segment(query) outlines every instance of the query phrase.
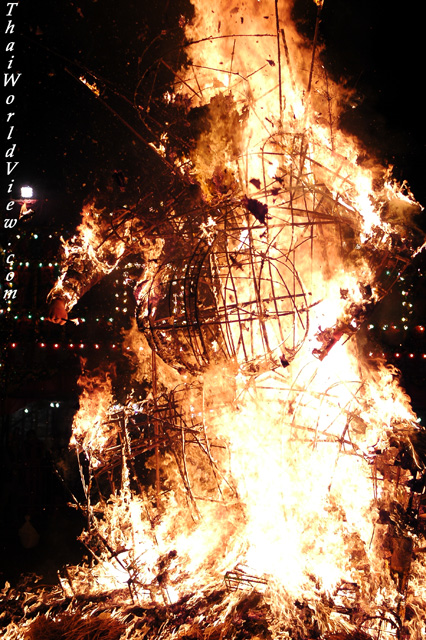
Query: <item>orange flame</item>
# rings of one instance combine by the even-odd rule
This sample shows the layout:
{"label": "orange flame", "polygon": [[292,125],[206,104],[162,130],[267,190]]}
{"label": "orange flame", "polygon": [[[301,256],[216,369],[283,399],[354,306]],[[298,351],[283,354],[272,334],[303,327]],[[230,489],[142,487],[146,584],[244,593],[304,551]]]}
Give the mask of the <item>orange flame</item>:
{"label": "orange flame", "polygon": [[[425,470],[413,444],[421,433],[409,403],[389,366],[365,364],[350,337],[364,320],[368,305],[382,296],[376,268],[388,260],[404,265],[419,247],[413,243],[412,212],[419,208],[412,195],[393,183],[382,166],[362,163],[359,143],[336,128],[337,113],[345,94],[332,82],[291,23],[288,3],[259,2],[233,7],[225,0],[197,2],[195,22],[186,28],[192,62],[176,74],[175,90],[196,107],[207,107],[207,122],[190,154],[191,176],[201,185],[204,201],[215,211],[232,211],[228,218],[213,215],[200,229],[200,246],[206,247],[206,260],[214,281],[215,310],[226,315],[221,336],[211,339],[211,352],[217,354],[223,341],[232,357],[226,363],[218,357],[198,375],[173,371],[165,365],[156,366],[145,340],[137,344],[136,355],[144,353],[138,375],[152,383],[152,393],[136,407],[129,402],[121,411],[121,481],[108,498],[92,508],[92,529],[105,544],[90,572],[91,584],[74,572],[82,590],[108,591],[132,584],[134,598],[169,602],[222,581],[227,572],[246,565],[273,604],[276,626],[290,624],[297,601],[303,599],[316,609],[321,634],[355,630],[358,616],[378,616],[378,611],[402,611],[404,595],[414,612],[424,606],[424,559],[420,553],[410,564],[413,579],[408,588],[401,546],[418,544],[413,532],[393,536],[398,510],[408,509],[410,477],[402,475],[396,461],[400,446],[410,451],[413,468]],[[74,427],[74,439],[100,466],[114,435],[108,413],[111,386],[88,388],[87,383]],[[173,318],[159,318],[156,326],[166,353],[186,348],[173,331],[176,316],[181,321],[184,296],[175,279]],[[135,492],[132,467],[143,442],[146,468],[156,471],[157,479]],[[338,591],[345,584],[357,584],[356,611],[351,618],[331,602],[350,597]],[[131,441],[132,413],[145,416],[138,446]],[[168,264],[151,276],[162,293],[173,265]],[[80,239],[90,253],[99,226],[80,231]],[[147,306],[145,316],[156,316],[159,305]],[[110,251],[122,256],[120,243]],[[127,344],[138,342],[133,330]]]}

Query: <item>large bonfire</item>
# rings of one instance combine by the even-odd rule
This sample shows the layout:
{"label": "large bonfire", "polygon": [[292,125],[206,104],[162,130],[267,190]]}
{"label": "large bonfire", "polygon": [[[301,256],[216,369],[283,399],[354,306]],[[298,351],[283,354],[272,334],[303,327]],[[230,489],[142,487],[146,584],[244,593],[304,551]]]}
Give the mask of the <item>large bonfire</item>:
{"label": "large bonfire", "polygon": [[[174,74],[174,91],[163,94],[160,105],[136,105],[152,137],[151,146],[172,178],[169,192],[148,194],[141,206],[112,212],[93,203],[85,208],[77,237],[64,246],[64,272],[52,295],[62,295],[70,309],[90,282],[137,254],[142,268],[135,291],[138,299],[137,325],[124,338],[138,362],[134,380],[150,385],[145,397],[115,404],[108,375],[81,379],[82,392],[71,444],[77,450],[86,499],[80,506],[88,519],[82,539],[90,552],[90,562],[63,570],[57,590],[31,597],[6,588],[5,599],[21,612],[8,626],[8,638],[217,638],[324,638],[423,638],[426,631],[425,487],[426,439],[392,368],[381,362],[365,361],[354,335],[424,242],[411,221],[420,208],[410,194],[393,183],[387,170],[366,156],[356,141],[338,129],[339,109],[348,97],[328,76],[319,58],[316,40],[308,45],[293,28],[288,1],[248,0],[236,6],[224,0],[196,1],[195,19],[186,28],[186,63]],[[163,58],[154,64],[155,72],[169,65]],[[154,73],[140,80],[145,93]],[[160,127],[156,114],[166,114]]]}

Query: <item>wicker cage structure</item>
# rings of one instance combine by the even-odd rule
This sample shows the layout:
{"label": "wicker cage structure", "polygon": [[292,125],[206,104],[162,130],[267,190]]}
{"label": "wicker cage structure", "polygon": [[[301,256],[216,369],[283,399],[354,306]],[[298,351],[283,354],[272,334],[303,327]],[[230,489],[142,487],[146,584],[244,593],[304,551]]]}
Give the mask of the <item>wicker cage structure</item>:
{"label": "wicker cage structure", "polygon": [[167,362],[177,361],[190,370],[198,370],[207,364],[230,359],[254,369],[263,361],[278,365],[281,358],[290,359],[298,350],[306,337],[309,325],[309,304],[303,284],[290,257],[274,244],[279,231],[269,240],[264,226],[248,218],[248,213],[239,215],[225,216],[220,229],[216,231],[212,242],[202,237],[186,259],[162,264],[153,280],[144,301],[141,324],[160,356]]}

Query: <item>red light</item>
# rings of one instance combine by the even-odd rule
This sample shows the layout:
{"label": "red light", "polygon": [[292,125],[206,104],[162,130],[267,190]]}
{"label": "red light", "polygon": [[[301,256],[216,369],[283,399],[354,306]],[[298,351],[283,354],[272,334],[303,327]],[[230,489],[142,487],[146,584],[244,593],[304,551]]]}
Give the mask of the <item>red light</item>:
{"label": "red light", "polygon": [[16,343],[12,343],[11,346],[12,348],[16,348],[17,344]]}
{"label": "red light", "polygon": [[395,353],[395,357],[398,358],[400,357],[400,353]]}
{"label": "red light", "polygon": [[414,358],[414,353],[410,353],[409,356],[410,358]]}
{"label": "red light", "polygon": [[55,349],[58,349],[59,348],[59,344],[57,343],[56,343],[53,345]]}

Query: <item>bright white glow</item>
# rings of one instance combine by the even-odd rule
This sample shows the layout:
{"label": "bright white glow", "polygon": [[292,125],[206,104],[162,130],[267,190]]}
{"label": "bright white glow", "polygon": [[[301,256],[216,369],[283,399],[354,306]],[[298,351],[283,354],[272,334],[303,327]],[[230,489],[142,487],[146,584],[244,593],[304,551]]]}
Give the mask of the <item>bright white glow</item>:
{"label": "bright white glow", "polygon": [[22,187],[21,188],[21,197],[24,198],[32,198],[33,196],[33,191],[32,187],[26,186]]}

